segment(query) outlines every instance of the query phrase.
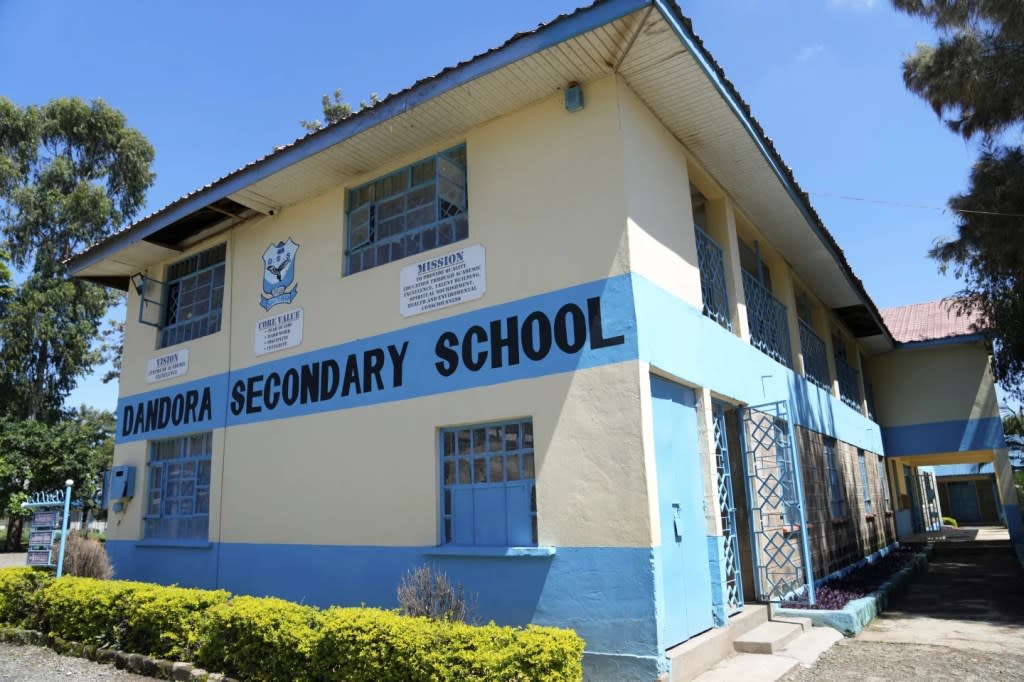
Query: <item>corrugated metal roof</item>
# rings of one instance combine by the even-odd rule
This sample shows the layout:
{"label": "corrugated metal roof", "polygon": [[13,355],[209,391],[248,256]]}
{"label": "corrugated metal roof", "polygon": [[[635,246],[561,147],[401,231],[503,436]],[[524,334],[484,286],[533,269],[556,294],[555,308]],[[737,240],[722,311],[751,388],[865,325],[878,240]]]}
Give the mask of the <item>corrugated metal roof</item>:
{"label": "corrugated metal roof", "polygon": [[[671,0],[598,0],[590,6],[559,17],[533,31],[517,34],[500,46],[425,79],[340,122],[303,137],[183,197],[74,257],[68,265],[77,274],[142,239],[159,243],[159,231],[226,196],[261,213],[326,191],[415,149],[441,143],[485,121],[531,103],[563,87],[567,81],[584,82],[617,72],[734,198],[807,281],[836,309],[861,308],[864,319],[877,321],[876,351],[890,343],[882,318],[842,252],[744,100],[693,31],[690,22]],[[817,234],[819,247],[807,242],[806,224]]]}
{"label": "corrugated metal roof", "polygon": [[979,317],[976,313],[960,314],[952,301],[940,300],[923,303],[885,309],[880,312],[896,342],[903,343],[929,341],[976,335],[981,331],[978,326]]}

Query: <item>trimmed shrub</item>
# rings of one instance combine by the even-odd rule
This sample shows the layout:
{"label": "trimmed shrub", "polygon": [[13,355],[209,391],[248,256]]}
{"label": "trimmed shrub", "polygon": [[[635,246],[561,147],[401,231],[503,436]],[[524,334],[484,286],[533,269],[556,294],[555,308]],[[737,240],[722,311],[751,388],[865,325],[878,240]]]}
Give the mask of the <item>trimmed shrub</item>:
{"label": "trimmed shrub", "polygon": [[18,627],[36,627],[36,604],[37,592],[53,580],[47,572],[26,568],[11,568],[0,570],[0,624]]}
{"label": "trimmed shrub", "polygon": [[241,596],[213,607],[207,611],[201,630],[201,644],[196,661],[203,667],[254,682],[276,682],[280,680],[291,680],[298,682],[309,680],[309,647],[315,636],[319,613],[317,609],[274,598],[261,598]]}
{"label": "trimmed shrub", "polygon": [[165,658],[189,661],[193,659],[199,644],[201,620],[206,609],[226,602],[230,596],[228,592],[189,589],[126,581],[108,581],[85,578],[65,577],[53,582],[40,592],[38,600],[42,625],[50,633],[63,639]]}
{"label": "trimmed shrub", "polygon": [[571,631],[533,626],[519,629],[493,625],[473,626],[460,623],[402,616],[397,613],[363,608],[333,608],[322,612],[320,630],[310,653],[314,679],[327,681],[424,680],[458,681],[475,679],[486,680],[532,680],[548,682],[577,681],[582,679],[583,640]]}
{"label": "trimmed shrub", "polygon": [[[102,543],[94,539],[88,539],[76,533],[70,533],[65,544],[65,553],[63,567],[64,575],[102,579],[110,579],[113,575],[113,569],[105,548]],[[60,543],[54,545],[52,562],[56,563]]]}

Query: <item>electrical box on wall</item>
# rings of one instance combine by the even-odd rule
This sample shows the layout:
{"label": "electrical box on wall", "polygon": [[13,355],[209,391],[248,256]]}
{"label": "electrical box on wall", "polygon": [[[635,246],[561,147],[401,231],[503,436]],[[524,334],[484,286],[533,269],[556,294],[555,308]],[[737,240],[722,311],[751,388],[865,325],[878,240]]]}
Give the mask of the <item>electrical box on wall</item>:
{"label": "electrical box on wall", "polygon": [[136,467],[128,465],[123,465],[114,468],[104,473],[104,492],[102,497],[104,509],[112,509],[120,512],[126,500],[134,497]]}

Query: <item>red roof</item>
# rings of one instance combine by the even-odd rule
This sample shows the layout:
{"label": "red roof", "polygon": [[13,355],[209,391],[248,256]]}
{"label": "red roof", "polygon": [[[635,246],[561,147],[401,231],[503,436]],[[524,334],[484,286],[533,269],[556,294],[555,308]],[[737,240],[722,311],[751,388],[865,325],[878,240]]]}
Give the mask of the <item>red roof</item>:
{"label": "red roof", "polygon": [[953,302],[946,300],[941,300],[905,306],[885,309],[880,311],[886,325],[898,343],[925,341],[943,339],[977,334],[981,331],[977,325],[979,316],[975,313],[959,314]]}

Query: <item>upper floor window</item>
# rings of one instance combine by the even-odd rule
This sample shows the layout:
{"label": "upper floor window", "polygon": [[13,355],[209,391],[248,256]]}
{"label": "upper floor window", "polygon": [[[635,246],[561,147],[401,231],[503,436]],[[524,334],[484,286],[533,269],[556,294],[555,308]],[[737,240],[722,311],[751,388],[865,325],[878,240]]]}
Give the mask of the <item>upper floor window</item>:
{"label": "upper floor window", "polygon": [[537,546],[537,505],[536,501],[533,426],[531,419],[442,429],[441,434],[442,483],[442,544],[493,546]]}
{"label": "upper floor window", "polygon": [[208,525],[211,470],[212,433],[206,432],[188,436],[151,442],[149,448],[148,475],[144,524],[144,537],[148,539],[203,541],[208,538]]}
{"label": "upper floor window", "polygon": [[221,244],[172,264],[168,269],[158,347],[165,347],[218,332],[221,328],[225,274],[226,244]]}
{"label": "upper floor window", "polygon": [[383,176],[348,192],[347,209],[347,241],[345,255],[345,274],[352,274],[468,238],[466,147],[461,145]]}

